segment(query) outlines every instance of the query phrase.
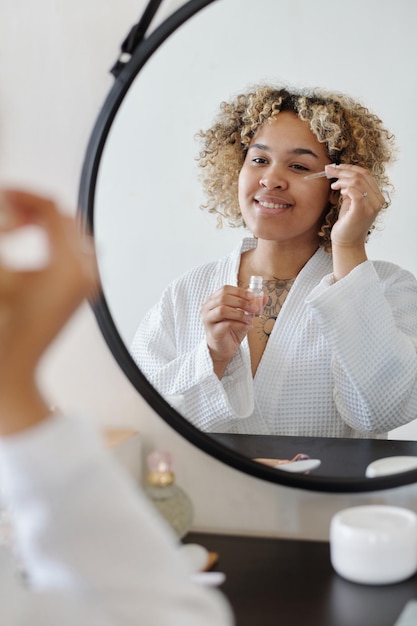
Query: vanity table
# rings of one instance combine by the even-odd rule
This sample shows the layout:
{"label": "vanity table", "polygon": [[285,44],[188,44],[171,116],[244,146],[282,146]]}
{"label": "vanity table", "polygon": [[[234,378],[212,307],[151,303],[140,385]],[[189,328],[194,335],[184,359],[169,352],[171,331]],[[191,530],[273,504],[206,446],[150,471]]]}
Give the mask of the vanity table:
{"label": "vanity table", "polygon": [[220,588],[233,607],[237,626],[393,626],[408,601],[417,598],[417,574],[405,582],[383,586],[365,586],[346,581],[334,571],[330,562],[330,551],[328,542],[309,541],[275,538],[252,537],[198,533],[190,533],[186,538],[186,543],[198,543],[219,554],[219,561],[214,569],[226,573],[226,580]]}

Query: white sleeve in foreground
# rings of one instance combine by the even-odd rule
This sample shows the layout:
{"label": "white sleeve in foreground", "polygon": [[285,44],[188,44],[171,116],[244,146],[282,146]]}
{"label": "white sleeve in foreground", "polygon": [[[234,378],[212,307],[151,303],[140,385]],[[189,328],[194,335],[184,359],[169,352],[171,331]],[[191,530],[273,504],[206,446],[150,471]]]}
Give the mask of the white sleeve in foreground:
{"label": "white sleeve in foreground", "polygon": [[[20,557],[34,593],[45,595],[45,612],[56,609],[56,623],[62,623],[59,607],[69,603],[80,616],[85,612],[86,619],[76,624],[92,623],[91,616],[96,614],[102,617],[102,624],[116,626],[130,626],[142,624],[206,626],[229,624],[233,622],[228,604],[219,592],[203,588],[191,582],[188,569],[177,548],[177,540],[171,530],[156,513],[138,486],[133,483],[103,446],[96,431],[82,420],[56,415],[30,431],[8,438],[0,443],[0,474],[7,504],[13,514]],[[37,594],[34,601],[38,611],[42,600]],[[52,592],[58,595],[53,599],[48,597]]]}

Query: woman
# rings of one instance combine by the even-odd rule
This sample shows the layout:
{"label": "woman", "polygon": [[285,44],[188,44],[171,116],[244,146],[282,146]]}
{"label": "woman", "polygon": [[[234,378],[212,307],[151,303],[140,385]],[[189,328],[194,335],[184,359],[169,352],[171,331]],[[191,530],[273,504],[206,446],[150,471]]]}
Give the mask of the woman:
{"label": "woman", "polygon": [[[394,155],[394,140],[377,116],[348,96],[322,91],[297,91],[260,85],[224,104],[212,128],[199,134],[203,142],[200,158],[208,210],[233,226],[244,225],[252,234],[228,257],[192,270],[169,286],[158,305],[149,312],[137,331],[131,350],[138,365],[162,393],[179,401],[186,417],[205,431],[312,436],[369,437],[384,436],[387,431],[417,418],[417,282],[411,274],[391,264],[367,260],[366,241],[380,212],[388,205],[383,193],[391,189],[386,170]],[[266,294],[264,311],[259,317],[248,287],[250,275],[262,275]]]}

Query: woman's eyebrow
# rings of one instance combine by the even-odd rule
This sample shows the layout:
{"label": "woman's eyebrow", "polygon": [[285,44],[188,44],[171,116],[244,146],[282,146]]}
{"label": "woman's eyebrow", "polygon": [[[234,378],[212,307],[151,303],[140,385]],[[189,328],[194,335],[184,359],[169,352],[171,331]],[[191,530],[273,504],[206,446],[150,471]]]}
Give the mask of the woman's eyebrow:
{"label": "woman's eyebrow", "polygon": [[[310,149],[306,148],[303,148],[299,147],[301,148],[296,148],[289,150],[288,151],[289,154],[302,155],[309,155],[315,157],[313,158],[318,158],[318,155],[315,153]],[[249,146],[248,150],[255,148],[260,150],[267,151],[265,152],[271,151],[271,147],[265,144],[259,143],[255,143],[250,146]]]}
{"label": "woman's eyebrow", "polygon": [[257,143],[253,143],[255,144],[251,144],[248,148],[248,151],[254,148],[265,151],[269,151],[271,149],[265,144]]}
{"label": "woman's eyebrow", "polygon": [[317,154],[310,149],[304,148],[294,148],[296,149],[289,151],[292,153],[299,155],[310,155],[316,158],[319,158]]}

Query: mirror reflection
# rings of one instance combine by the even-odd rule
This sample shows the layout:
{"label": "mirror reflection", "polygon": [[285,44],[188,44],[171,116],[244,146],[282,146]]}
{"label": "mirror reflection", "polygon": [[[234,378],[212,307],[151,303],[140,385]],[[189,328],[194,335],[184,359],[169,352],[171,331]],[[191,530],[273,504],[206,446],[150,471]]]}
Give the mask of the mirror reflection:
{"label": "mirror reflection", "polygon": [[[230,255],[193,269],[172,283],[138,328],[131,348],[136,363],[165,397],[177,400],[182,413],[198,427],[209,432],[328,437],[377,436],[412,420],[417,413],[416,355],[413,341],[417,339],[416,319],[409,313],[417,310],[417,280],[391,264],[368,261],[365,248],[369,231],[387,203],[382,192],[389,182],[384,171],[394,152],[393,137],[376,116],[358,102],[340,94],[258,86],[224,104],[213,125],[202,134],[203,145],[199,158],[209,210],[233,226],[244,223],[250,235]],[[251,293],[252,278],[259,278],[259,297]]]}
{"label": "mirror reflection", "polygon": [[[413,370],[416,360],[412,334],[415,330],[415,289],[412,277],[390,266],[356,262],[358,270],[328,286],[328,294],[339,293],[336,304],[329,294],[328,310],[315,318],[310,307],[307,324],[305,307],[315,279],[316,298],[328,299],[320,280],[334,272],[332,257],[317,240],[317,228],[307,247],[296,245],[287,260],[264,252],[277,248],[277,240],[264,237],[244,214],[246,228],[216,228],[216,216],[197,208],[207,199],[197,171],[195,133],[212,125],[220,102],[243,91],[242,86],[263,83],[293,85],[296,90],[319,86],[331,91],[349,93],[377,114],[394,134],[401,151],[397,163],[381,160],[395,188],[391,205],[366,247],[367,257],[393,262],[414,272],[411,244],[406,246],[410,225],[411,188],[408,166],[415,130],[410,124],[415,85],[408,75],[403,57],[411,58],[412,35],[408,38],[410,15],[386,2],[360,6],[361,21],[356,14],[339,16],[334,4],[323,0],[319,11],[307,2],[263,2],[263,10],[268,16],[259,34],[248,14],[233,0],[223,0],[207,7],[175,33],[152,57],[131,87],[112,127],[100,165],[96,199],[95,233],[102,255],[100,266],[104,291],[118,328],[128,347],[132,345],[138,327],[152,305],[158,302],[167,285],[195,266],[219,267],[219,259],[226,256],[230,267],[223,285],[201,278],[207,300],[220,289],[223,298],[241,298],[253,273],[262,275],[264,291],[270,290],[263,317],[258,318],[221,376],[212,377],[204,392],[189,405],[186,389],[198,374],[204,376],[209,363],[207,353],[199,363],[189,361],[181,385],[175,388],[171,363],[170,387],[155,379],[157,388],[205,431],[266,435],[376,438],[417,417]],[[283,163],[280,150],[291,127],[301,134],[291,146],[310,150],[316,162],[291,162],[291,168],[307,198],[317,197],[307,223],[318,227],[330,205],[338,207],[345,195],[346,217],[358,209],[363,232],[365,206],[376,213],[386,200],[380,193],[388,188],[379,159],[355,162],[354,183],[348,174],[352,160],[342,158],[340,146],[334,150],[291,110],[281,112],[271,124],[259,124],[248,138],[242,172],[250,162],[246,155],[252,154],[258,172],[273,151],[273,163]],[[175,321],[185,342],[201,317],[193,281],[182,282],[187,306],[178,306]],[[280,193],[276,210],[275,190],[289,184],[265,180],[262,187],[275,197],[262,200],[265,213],[302,205],[287,187]],[[338,22],[349,32],[355,32],[355,50],[334,55],[326,33],[333,33]],[[369,79],[387,65],[386,44],[379,35],[390,24],[390,40],[401,37],[390,49],[390,65],[398,68],[388,83]],[[329,176],[305,181],[306,174],[320,172],[333,162],[342,164],[338,172],[328,169]],[[315,365],[301,378],[299,363],[310,359],[308,346]],[[165,318],[156,326],[165,333],[163,349],[169,351]],[[201,45],[209,32],[216,32],[216,44]],[[193,347],[197,350],[204,336],[204,324]],[[334,350],[335,339],[345,346],[343,354]],[[406,304],[398,293],[409,294]],[[317,334],[312,342],[311,329]]]}

